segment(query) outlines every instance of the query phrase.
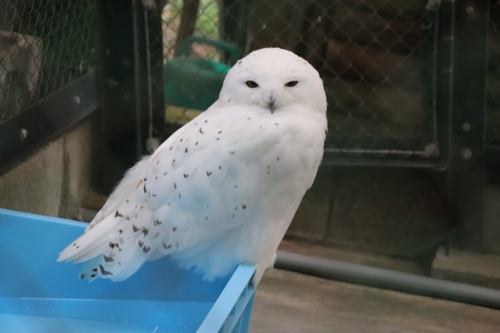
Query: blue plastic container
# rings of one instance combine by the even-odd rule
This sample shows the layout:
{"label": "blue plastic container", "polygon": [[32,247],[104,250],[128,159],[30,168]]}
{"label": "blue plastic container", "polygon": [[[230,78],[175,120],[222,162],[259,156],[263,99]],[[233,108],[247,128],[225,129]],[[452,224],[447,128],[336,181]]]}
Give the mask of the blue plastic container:
{"label": "blue plastic container", "polygon": [[240,265],[232,275],[210,283],[202,281],[201,277],[191,272],[180,269],[168,258],[145,263],[139,271],[126,281],[114,283],[108,280],[99,279],[91,283],[77,278],[81,266],[55,262],[58,254],[63,248],[82,233],[86,224],[67,220],[0,209],[0,331],[9,333],[26,332],[32,333],[39,332],[93,332],[149,332],[248,332],[255,290],[249,284],[256,267]]}

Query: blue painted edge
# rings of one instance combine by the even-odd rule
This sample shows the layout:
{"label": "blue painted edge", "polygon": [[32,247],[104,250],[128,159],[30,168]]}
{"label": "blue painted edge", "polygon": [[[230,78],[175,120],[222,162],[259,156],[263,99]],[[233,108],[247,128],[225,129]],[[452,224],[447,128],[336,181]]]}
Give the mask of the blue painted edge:
{"label": "blue painted edge", "polygon": [[12,216],[17,218],[30,219],[34,219],[42,221],[52,222],[62,224],[75,226],[85,228],[89,223],[69,220],[67,219],[49,216],[35,214],[17,211],[0,208],[0,224],[2,216]]}
{"label": "blue painted edge", "polygon": [[[255,266],[243,265],[239,265],[231,278],[205,319],[197,331],[197,333],[208,333],[219,332],[236,304],[249,284],[256,270]],[[251,292],[254,292],[253,287]]]}
{"label": "blue painted edge", "polygon": [[245,327],[241,324],[246,314],[251,315],[252,305],[249,305],[250,300],[252,299],[255,293],[255,287],[249,285],[242,294],[235,305],[234,305],[233,309],[223,325],[222,329],[220,331],[224,332],[239,333],[243,332],[248,331],[249,320],[247,323],[247,326]]}

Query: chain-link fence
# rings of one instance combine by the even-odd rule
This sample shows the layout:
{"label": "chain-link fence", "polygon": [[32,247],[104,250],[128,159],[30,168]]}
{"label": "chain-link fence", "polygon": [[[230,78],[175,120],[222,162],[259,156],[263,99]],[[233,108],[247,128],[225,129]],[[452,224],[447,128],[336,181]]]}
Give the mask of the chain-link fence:
{"label": "chain-link fence", "polygon": [[[167,120],[182,123],[192,119],[201,109],[215,100],[217,85],[206,76],[206,66],[213,66],[213,76],[223,77],[232,62],[230,46],[234,45],[243,56],[258,48],[275,46],[291,50],[309,61],[321,73],[328,99],[329,134],[326,145],[328,152],[359,154],[371,153],[429,157],[438,156],[435,98],[435,62],[436,24],[426,16],[425,3],[419,0],[348,0],[336,1],[318,0],[314,1],[288,0],[170,0],[162,13],[166,82],[175,81],[176,93],[186,97],[180,102],[178,97],[170,99],[166,90]],[[184,61],[175,70],[181,71],[190,66],[198,66],[198,71],[190,72],[191,77],[199,76],[198,85],[194,86],[191,80],[184,80],[167,69],[177,61]],[[187,55],[185,44],[193,34],[203,38],[195,40]],[[193,57],[206,59],[205,65],[192,61]],[[196,101],[207,96],[213,96],[203,104]],[[232,45],[214,43],[213,40],[226,42]],[[200,97],[200,90],[206,95]]]}
{"label": "chain-link fence", "polygon": [[97,40],[97,13],[95,0],[52,0],[48,1],[26,0],[2,0],[0,4],[0,124],[15,116],[28,106],[62,87],[87,71],[93,64],[96,56]]}
{"label": "chain-link fence", "polygon": [[[148,27],[146,49],[163,46],[163,65],[156,53],[148,56],[150,63],[147,70],[154,74],[164,68],[166,83],[151,80],[148,94],[165,93],[166,117],[170,123],[182,124],[191,119],[215,100],[225,74],[236,58],[262,47],[276,46],[291,50],[309,61],[320,73],[324,81],[328,99],[329,135],[326,144],[327,151],[352,154],[372,154],[431,157],[439,156],[438,123],[436,116],[436,82],[437,26],[428,20],[425,1],[377,0],[306,1],[302,0],[181,0],[159,1],[143,0],[143,6],[148,9],[148,2],[155,10],[144,10],[144,22],[158,20],[162,21],[163,41],[159,40],[156,27]],[[11,118],[23,109],[58,89],[87,71],[94,63],[96,57],[98,23],[96,2],[92,0],[63,0],[59,1],[5,0],[0,3],[0,124]],[[488,103],[486,138],[488,144],[500,144],[500,98],[496,92],[500,76],[500,5],[493,1],[490,8]],[[158,107],[153,102],[149,108]],[[158,136],[150,132],[149,137]],[[184,71],[183,65],[191,71]]]}
{"label": "chain-link fence", "polygon": [[488,37],[488,57],[487,96],[486,134],[486,144],[498,146],[500,145],[500,4],[498,1],[492,2],[490,8],[489,36]]}

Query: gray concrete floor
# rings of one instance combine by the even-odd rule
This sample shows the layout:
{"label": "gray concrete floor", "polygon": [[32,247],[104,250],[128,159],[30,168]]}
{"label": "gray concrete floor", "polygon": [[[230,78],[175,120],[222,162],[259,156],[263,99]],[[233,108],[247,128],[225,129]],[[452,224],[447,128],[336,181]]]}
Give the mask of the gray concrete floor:
{"label": "gray concrete floor", "polygon": [[251,333],[275,332],[300,333],[338,332],[355,333],[375,333],[382,332],[407,333],[411,332],[454,333],[461,332],[468,333],[479,332],[483,333],[500,332],[500,311],[486,308],[442,300],[338,282],[281,270],[274,269],[267,272],[258,288],[250,329]]}
{"label": "gray concrete floor", "polygon": [[[420,333],[424,332],[437,333],[481,333],[500,332],[500,310],[496,310],[470,305],[338,282],[286,271],[274,269],[267,272],[258,288],[249,333],[262,333],[266,332],[309,333],[329,332],[342,333]],[[296,240],[284,239],[279,249],[298,253],[422,275],[428,274],[426,267],[413,262],[365,252],[338,249]],[[443,258],[437,257],[442,263],[437,266],[441,268],[456,267],[449,270],[455,274],[457,266],[469,270],[477,266],[473,271],[480,271],[482,275],[488,276],[491,271],[498,271],[498,258],[472,257],[468,254],[452,252],[459,255]],[[95,198],[86,198],[94,203],[86,206],[98,208],[103,203]],[[92,219],[96,212],[88,211],[88,220]]]}
{"label": "gray concrete floor", "polygon": [[[471,333],[476,332],[481,333],[500,332],[500,311],[471,305],[390,291],[333,281],[282,270],[274,269],[265,273],[264,278],[258,287],[250,329],[251,333],[275,332],[302,333],[334,332],[339,333],[375,333],[382,332],[407,333],[412,332],[453,333],[458,332]],[[333,259],[416,274],[426,274],[416,263],[365,253],[357,253],[289,239],[285,239],[280,245],[280,250]]]}

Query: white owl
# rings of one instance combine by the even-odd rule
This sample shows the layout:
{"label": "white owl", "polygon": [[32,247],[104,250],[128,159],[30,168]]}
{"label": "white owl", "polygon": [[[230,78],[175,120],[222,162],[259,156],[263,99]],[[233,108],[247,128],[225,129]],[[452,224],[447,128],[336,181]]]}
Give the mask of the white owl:
{"label": "white owl", "polygon": [[240,263],[255,265],[257,269],[253,282],[258,285],[265,270],[273,266],[277,249],[306,191],[312,184],[322,157],[327,126],[326,113],[327,104],[323,85],[318,73],[309,63],[291,52],[277,48],[268,48],[254,51],[238,62],[228,73],[217,101],[206,111],[177,131],[150,156],[143,159],[130,169],[82,236],[72,243],[60,254],[58,261],[82,262],[92,259],[80,277],[92,279],[99,277],[118,281],[126,279],[139,269],[144,262],[169,255],[176,259],[181,267],[188,269],[193,268],[209,280],[226,275]]}

